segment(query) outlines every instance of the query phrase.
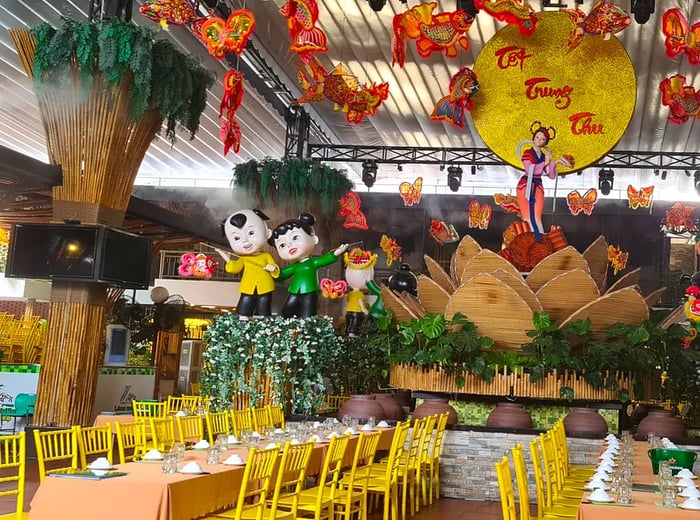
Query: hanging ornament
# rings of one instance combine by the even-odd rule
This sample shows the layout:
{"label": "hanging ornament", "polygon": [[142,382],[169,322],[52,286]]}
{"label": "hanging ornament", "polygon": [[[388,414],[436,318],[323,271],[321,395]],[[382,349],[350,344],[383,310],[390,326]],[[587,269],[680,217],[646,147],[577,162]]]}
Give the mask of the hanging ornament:
{"label": "hanging ornament", "polygon": [[678,235],[692,235],[698,233],[698,226],[695,220],[692,216],[695,208],[690,206],[685,206],[680,202],[676,202],[671,208],[666,211],[665,219],[662,223],[662,230],[667,233],[672,233]]}
{"label": "hanging ornament", "polygon": [[492,208],[490,204],[480,205],[479,200],[474,200],[469,204],[468,217],[468,224],[470,228],[476,228],[484,230],[488,229],[492,214]]}
{"label": "hanging ornament", "polygon": [[597,189],[591,188],[582,195],[576,190],[570,192],[566,198],[568,207],[571,214],[575,216],[582,212],[586,215],[591,215],[598,199]]}
{"label": "hanging ornament", "polygon": [[496,193],[493,197],[495,203],[505,211],[515,213],[520,215],[520,210],[517,199],[514,195],[510,194],[506,194]]}
{"label": "hanging ornament", "polygon": [[399,192],[403,200],[404,206],[411,206],[419,204],[421,199],[423,179],[422,177],[417,177],[413,183],[403,182],[399,185]]}
{"label": "hanging ornament", "polygon": [[495,19],[510,25],[516,25],[520,33],[527,36],[534,33],[539,16],[535,12],[530,3],[523,0],[474,0],[474,5],[476,9],[482,9]]}
{"label": "hanging ornament", "polygon": [[456,230],[452,224],[448,224],[441,220],[432,219],[429,230],[429,234],[441,245],[458,241],[460,237]]}
{"label": "hanging ornament", "polygon": [[695,66],[700,64],[700,22],[697,22],[690,26],[684,14],[677,8],[673,8],[664,12],[662,19],[662,31],[666,38],[665,43],[666,55],[670,58],[674,58],[683,52],[691,65]]}
{"label": "hanging ornament", "polygon": [[344,295],[347,290],[347,283],[343,280],[334,281],[328,278],[323,278],[320,282],[320,286],[323,297],[331,299],[335,299],[340,298]]}
{"label": "hanging ornament", "polygon": [[199,37],[207,44],[208,52],[218,59],[222,59],[228,51],[240,55],[245,47],[255,27],[255,21],[253,13],[246,9],[239,9],[232,12],[226,21],[221,18],[214,16],[210,16],[201,26]]}
{"label": "hanging ornament", "polygon": [[178,267],[178,273],[182,276],[187,277],[191,276],[201,278],[210,279],[217,270],[218,262],[211,257],[203,253],[197,253],[189,252],[181,255],[181,263]]}
{"label": "hanging ornament", "polygon": [[345,221],[342,226],[347,229],[354,227],[363,230],[367,230],[368,228],[367,222],[365,214],[361,210],[361,200],[357,192],[349,191],[339,201],[340,210],[338,212],[338,216],[345,217]]}
{"label": "hanging ornament", "polygon": [[199,2],[194,2],[187,0],[146,0],[143,5],[139,8],[139,12],[151,20],[159,24],[164,30],[168,30],[168,25],[186,25],[191,23],[197,18],[197,9]]}
{"label": "hanging ornament", "polygon": [[471,98],[479,89],[479,84],[475,74],[472,70],[467,67],[462,67],[451,79],[449,85],[449,94],[438,101],[435,105],[431,116],[431,120],[438,121],[446,121],[460,128],[464,128],[465,116],[465,111],[469,111],[473,108]]}
{"label": "hanging ornament", "polygon": [[605,40],[610,39],[613,34],[617,34],[627,27],[631,23],[631,19],[628,13],[621,8],[610,2],[603,0],[598,0],[587,16],[581,9],[566,10],[564,11],[576,27],[568,34],[567,45],[570,50],[576,49],[585,36],[590,36],[603,35]]}
{"label": "hanging ornament", "polygon": [[613,274],[617,275],[619,271],[623,270],[627,267],[628,256],[629,256],[627,252],[623,252],[618,246],[608,245],[608,260],[610,264],[613,269]]}
{"label": "hanging ornament", "polygon": [[319,10],[316,0],[288,0],[279,10],[282,15],[287,19],[287,24],[290,37],[292,41],[289,47],[289,51],[297,53],[304,59],[306,54],[314,52],[328,52],[327,41],[327,37],[323,30],[315,26],[319,16]]}
{"label": "hanging ornament", "polygon": [[638,190],[631,185],[628,185],[627,194],[630,208],[635,210],[641,207],[652,209],[653,203],[653,198],[654,186],[642,187]]}
{"label": "hanging ornament", "polygon": [[694,86],[685,85],[686,78],[683,75],[677,74],[668,78],[664,78],[659,85],[662,94],[661,103],[665,106],[670,107],[669,121],[678,124],[686,123],[691,118],[700,118],[700,92],[695,90]]}
{"label": "hanging ornament", "polygon": [[240,126],[235,117],[236,111],[240,107],[244,93],[243,78],[243,73],[235,70],[228,70],[223,79],[224,90],[224,94],[220,105],[219,116],[222,120],[220,132],[220,136],[224,144],[224,157],[228,154],[229,150],[233,149],[234,153],[238,153],[240,148],[241,138],[241,133]]}
{"label": "hanging ornament", "polygon": [[340,109],[346,113],[346,120],[350,123],[357,124],[361,123],[365,115],[374,115],[382,101],[387,99],[389,91],[389,83],[375,83],[360,85],[358,78],[354,75],[340,63],[329,73],[314,56],[308,55],[304,61],[296,63],[299,68],[298,79],[305,92],[295,103],[308,103],[321,101],[324,97],[333,102],[336,110]]}
{"label": "hanging ornament", "polygon": [[386,262],[387,267],[390,267],[394,261],[400,262],[402,259],[402,248],[398,244],[394,238],[391,238],[384,234],[383,234],[380,241],[380,247],[387,257]]}
{"label": "hanging ornament", "polygon": [[404,66],[406,54],[406,39],[416,40],[416,46],[419,54],[423,59],[429,56],[434,52],[445,52],[446,57],[453,58],[457,56],[457,44],[465,50],[469,50],[469,41],[467,34],[473,22],[474,18],[461,9],[451,12],[442,12],[434,15],[433,12],[437,6],[436,1],[417,5],[403,13],[395,15],[393,19],[392,65]]}

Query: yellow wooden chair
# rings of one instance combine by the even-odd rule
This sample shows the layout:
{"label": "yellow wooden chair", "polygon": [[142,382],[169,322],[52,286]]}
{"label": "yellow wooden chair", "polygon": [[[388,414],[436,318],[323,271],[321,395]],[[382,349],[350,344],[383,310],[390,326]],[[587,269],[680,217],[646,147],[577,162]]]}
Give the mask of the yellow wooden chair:
{"label": "yellow wooden chair", "polygon": [[[541,450],[538,437],[530,441],[530,453],[533,466],[533,471],[535,479],[535,486],[537,502],[537,518],[541,520],[548,511],[553,509],[555,505],[554,500],[547,488],[544,477],[543,465],[542,461]],[[580,500],[567,498],[563,498],[556,503],[557,506],[576,507],[580,502]]]}
{"label": "yellow wooden chair", "polygon": [[195,416],[176,416],[175,418],[177,426],[178,439],[180,443],[187,444],[192,444],[204,439],[203,418],[197,415]]}
{"label": "yellow wooden chair", "polygon": [[515,495],[508,457],[504,456],[500,462],[495,463],[499,491],[502,510],[502,514],[503,520],[517,520]]}
{"label": "yellow wooden chair", "polygon": [[438,420],[438,415],[436,414],[429,417],[427,421],[421,438],[418,456],[415,462],[415,475],[414,479],[415,485],[415,511],[419,513],[422,495],[423,504],[428,505],[427,488],[427,464],[429,460],[434,429]]}
{"label": "yellow wooden chair", "polygon": [[401,518],[405,520],[407,504],[409,504],[411,517],[416,513],[416,502],[418,498],[419,483],[417,476],[417,468],[420,463],[420,451],[424,439],[428,429],[432,432],[432,428],[436,420],[436,416],[428,416],[415,420],[411,434],[408,449],[405,451],[404,456],[399,465],[399,484],[401,488]]}
{"label": "yellow wooden chair", "polygon": [[[511,449],[514,465],[518,492],[519,514],[520,520],[533,520],[531,513],[530,504],[529,487],[527,470],[522,444],[518,443]],[[538,520],[552,520],[568,518],[576,518],[578,513],[578,506],[557,505],[544,512],[538,512]]]}
{"label": "yellow wooden chair", "polygon": [[398,505],[400,464],[404,457],[406,440],[408,436],[410,425],[410,420],[398,423],[396,427],[387,459],[380,465],[374,465],[378,467],[372,470],[372,476],[368,484],[368,494],[375,495],[383,497],[383,520],[389,520],[390,513],[394,520],[398,519],[399,510]]}
{"label": "yellow wooden chair", "polygon": [[168,396],[166,404],[166,415],[171,415],[183,410],[189,410],[189,413],[194,413],[199,405],[201,404],[201,397],[198,395],[183,395],[181,396]]}
{"label": "yellow wooden chair", "polygon": [[113,461],[113,437],[111,424],[109,423],[102,426],[87,427],[75,426],[78,439],[79,462],[81,469],[85,469],[88,464],[88,457],[92,458],[94,455],[106,457],[112,465]]}
{"label": "yellow wooden chair", "polygon": [[24,363],[28,362],[25,358],[25,354],[28,347],[38,336],[39,316],[23,316],[14,322],[14,326],[11,332],[11,337],[12,349],[10,362]]}
{"label": "yellow wooden chair", "polygon": [[275,446],[274,448],[259,451],[254,448],[250,449],[246,463],[243,477],[235,508],[229,511],[225,511],[216,515],[204,517],[208,520],[224,518],[233,518],[237,520],[254,518],[258,520],[262,519],[274,472],[275,464],[279,456],[279,447]]}
{"label": "yellow wooden chair", "polygon": [[[77,427],[72,427],[69,429],[45,431],[34,430],[34,436],[38,465],[40,484],[44,481],[47,474],[51,473],[58,470],[69,469],[78,469],[78,454]],[[56,467],[54,463],[63,462],[60,467]],[[52,467],[48,470],[46,463],[50,463]]]}
{"label": "yellow wooden chair", "polygon": [[0,436],[0,497],[5,497],[16,496],[15,512],[7,514],[0,515],[0,519],[5,520],[22,520],[28,518],[28,513],[23,512],[24,505],[26,462],[26,435],[24,431],[18,434],[12,435]]}
{"label": "yellow wooden chair", "polygon": [[[344,459],[350,439],[348,434],[331,438],[318,481],[320,485],[306,489],[299,493],[298,504],[298,516],[312,518],[316,520],[326,519],[333,520],[334,502]],[[284,497],[279,500],[279,508],[290,509],[294,498]]]}
{"label": "yellow wooden chair", "polygon": [[273,425],[271,418],[269,414],[269,408],[266,406],[261,408],[252,408],[251,413],[253,421],[253,426],[254,430],[262,433]]}
{"label": "yellow wooden chair", "polygon": [[554,504],[569,503],[574,504],[581,499],[584,493],[583,483],[570,484],[565,485],[562,479],[562,471],[558,463],[555,446],[553,440],[552,432],[540,433],[540,443],[544,473],[546,484],[546,504],[548,508]]}
{"label": "yellow wooden chair", "polygon": [[231,417],[228,411],[215,413],[209,412],[205,413],[205,418],[209,443],[214,444],[216,437],[220,434],[224,434],[228,435],[232,432],[231,421]]}
{"label": "yellow wooden chair", "polygon": [[201,383],[190,383],[190,391],[192,395],[196,396],[200,396],[201,394]]}
{"label": "yellow wooden chair", "polygon": [[115,430],[119,455],[119,463],[123,464],[139,458],[145,454],[147,442],[145,424],[142,422],[135,422],[125,423],[115,422]]}
{"label": "yellow wooden chair", "polygon": [[9,315],[3,312],[0,316],[0,353],[2,354],[0,357],[0,361],[9,362],[11,361],[12,347],[12,329],[14,326],[14,315]]}
{"label": "yellow wooden chair", "polygon": [[132,407],[134,418],[138,421],[153,417],[157,418],[166,416],[166,403],[162,402],[143,400],[145,401],[136,400],[132,400]]}
{"label": "yellow wooden chair", "polygon": [[595,465],[570,465],[568,445],[563,419],[559,419],[551,429],[558,459],[562,474],[565,481],[587,482],[595,471]]}
{"label": "yellow wooden chair", "polygon": [[379,441],[381,436],[381,432],[361,432],[358,439],[353,461],[349,474],[339,482],[340,487],[337,491],[334,501],[334,517],[338,519],[351,520],[356,514],[359,520],[365,520],[367,516],[367,502],[368,488],[371,477],[371,470]]}
{"label": "yellow wooden chair", "polygon": [[241,432],[245,430],[253,431],[254,427],[252,415],[250,407],[243,410],[232,410],[231,413],[232,426],[234,434],[237,438],[241,439]]}
{"label": "yellow wooden chair", "polygon": [[425,503],[426,484],[428,487],[428,504],[433,504],[433,494],[438,501],[440,497],[440,470],[439,465],[443,440],[449,418],[449,413],[447,412],[438,416],[435,432],[430,447],[427,459],[422,461],[423,478],[422,486],[423,499]]}
{"label": "yellow wooden chair", "polygon": [[146,436],[150,435],[150,439],[147,448],[157,449],[162,452],[168,452],[175,442],[175,431],[173,417],[150,417],[146,419]]}
{"label": "yellow wooden chair", "polygon": [[285,430],[285,417],[283,409],[279,406],[273,405],[268,405],[268,414],[273,427],[277,427]]}

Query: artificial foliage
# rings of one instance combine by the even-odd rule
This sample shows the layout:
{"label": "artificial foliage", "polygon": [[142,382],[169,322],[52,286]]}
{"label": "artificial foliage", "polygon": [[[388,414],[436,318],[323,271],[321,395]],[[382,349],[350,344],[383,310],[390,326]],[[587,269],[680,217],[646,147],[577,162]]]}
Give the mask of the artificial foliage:
{"label": "artificial foliage", "polygon": [[125,77],[129,76],[129,110],[131,119],[136,121],[149,109],[157,109],[164,120],[166,137],[173,142],[175,138],[175,130],[180,124],[193,137],[199,126],[199,119],[206,105],[207,89],[214,84],[214,77],[191,56],[181,54],[169,41],[162,39],[154,40],[155,31],[116,19],[103,22],[76,21],[64,19],[62,26],[55,28],[45,23],[31,29],[36,41],[36,55],[33,64],[33,72],[35,85],[40,97],[46,88],[62,89],[70,86],[74,78],[71,71],[74,67],[79,73],[78,86],[85,95],[93,88],[95,74],[100,74],[107,88],[115,88]]}
{"label": "artificial foliage", "polygon": [[326,316],[317,316],[305,319],[274,317],[258,320],[249,320],[236,315],[224,315],[214,319],[205,336],[204,365],[202,373],[202,392],[210,397],[212,407],[217,410],[230,409],[234,394],[248,393],[251,403],[257,403],[263,396],[263,389],[259,382],[269,377],[270,397],[274,403],[284,406],[291,401],[293,413],[313,413],[321,403],[325,387],[324,376],[337,359],[341,341],[334,332],[331,319]]}
{"label": "artificial foliage", "polygon": [[334,216],[338,210],[338,201],[354,187],[344,171],[333,168],[314,160],[294,157],[287,157],[280,159],[266,158],[262,161],[253,160],[234,166],[233,187],[258,200],[258,204],[262,207],[274,206],[293,210],[299,213],[310,208],[319,208],[324,215]]}

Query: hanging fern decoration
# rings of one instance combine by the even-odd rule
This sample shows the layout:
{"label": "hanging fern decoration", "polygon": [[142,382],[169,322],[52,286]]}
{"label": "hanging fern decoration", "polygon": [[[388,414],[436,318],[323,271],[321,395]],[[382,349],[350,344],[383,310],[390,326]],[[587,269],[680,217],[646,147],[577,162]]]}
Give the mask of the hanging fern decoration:
{"label": "hanging fern decoration", "polygon": [[183,55],[167,40],[154,40],[154,34],[152,30],[124,22],[118,19],[97,23],[64,19],[62,26],[56,29],[45,23],[31,29],[36,41],[36,53],[33,65],[33,72],[36,89],[40,96],[46,87],[66,88],[72,80],[71,67],[75,64],[80,73],[79,82],[73,86],[86,93],[93,87],[95,72],[100,72],[107,88],[113,88],[129,75],[129,110],[132,120],[137,121],[149,108],[157,109],[165,122],[165,132],[168,139],[174,142],[176,127],[183,126],[193,138],[199,126],[199,119],[206,106],[207,89],[214,84],[214,76],[190,56]]}

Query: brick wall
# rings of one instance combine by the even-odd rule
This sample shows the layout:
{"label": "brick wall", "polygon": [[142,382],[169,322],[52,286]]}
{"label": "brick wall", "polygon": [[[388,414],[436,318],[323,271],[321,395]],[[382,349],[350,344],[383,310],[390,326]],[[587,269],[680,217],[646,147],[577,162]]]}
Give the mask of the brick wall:
{"label": "brick wall", "polygon": [[[14,315],[16,318],[24,315],[26,304],[25,300],[0,300],[0,312],[3,312]],[[38,315],[46,319],[48,318],[49,310],[49,302],[37,302],[39,301],[33,303],[32,312],[33,315]]]}

